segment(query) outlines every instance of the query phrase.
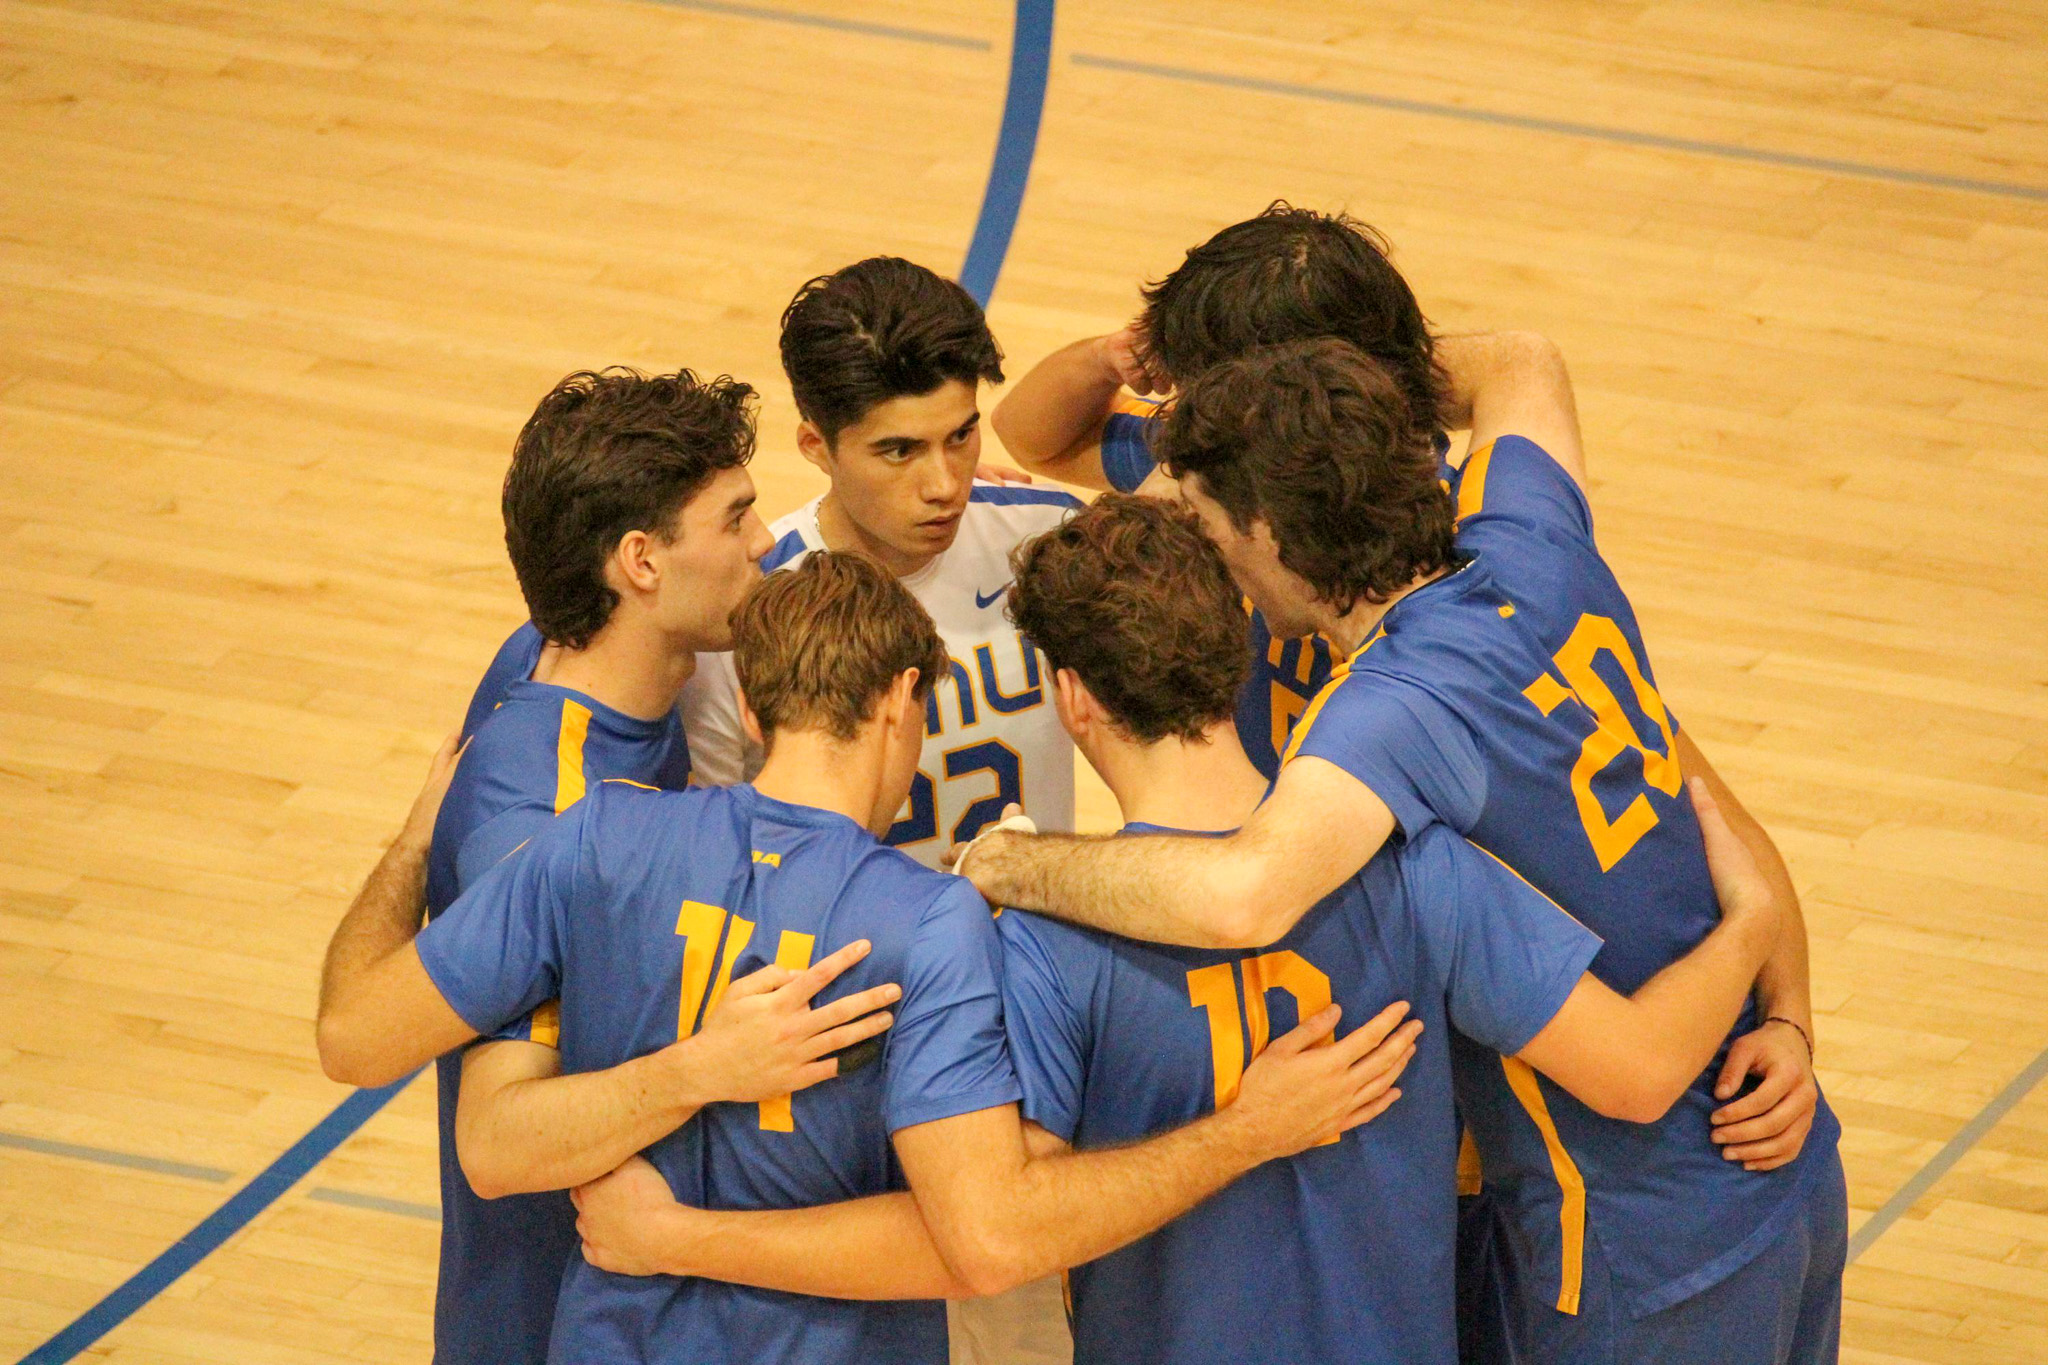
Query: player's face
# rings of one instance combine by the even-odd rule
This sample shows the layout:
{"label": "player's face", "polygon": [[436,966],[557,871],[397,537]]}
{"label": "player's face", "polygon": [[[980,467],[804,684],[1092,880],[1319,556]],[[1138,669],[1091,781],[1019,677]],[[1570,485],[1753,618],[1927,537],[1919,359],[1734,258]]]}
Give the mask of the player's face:
{"label": "player's face", "polygon": [[950,380],[928,394],[897,397],[870,409],[859,421],[842,430],[828,449],[811,428],[808,438],[799,437],[806,454],[832,478],[831,502],[843,517],[858,547],[897,574],[914,572],[953,544],[969,499],[981,444],[980,417],[975,386]]}
{"label": "player's face", "polygon": [[1249,533],[1238,531],[1225,509],[1208,495],[1199,474],[1189,474],[1178,482],[1180,497],[1197,515],[1210,539],[1217,545],[1239,589],[1261,611],[1274,638],[1296,638],[1315,631],[1319,625],[1313,614],[1315,597],[1307,582],[1281,564],[1276,543],[1264,522],[1255,522]]}
{"label": "player's face", "polygon": [[755,509],[755,488],[749,472],[742,466],[719,471],[678,513],[673,539],[660,550],[666,560],[659,607],[664,627],[699,651],[723,651],[732,647],[730,614],[761,578],[759,562],[773,545],[773,538]]}

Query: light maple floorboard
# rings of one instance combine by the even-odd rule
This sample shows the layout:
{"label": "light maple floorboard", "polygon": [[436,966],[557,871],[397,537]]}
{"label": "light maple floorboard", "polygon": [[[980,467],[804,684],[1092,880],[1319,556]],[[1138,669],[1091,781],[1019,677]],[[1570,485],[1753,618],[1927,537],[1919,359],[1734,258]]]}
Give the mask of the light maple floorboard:
{"label": "light maple floorboard", "polygon": [[[183,1233],[343,1098],[312,1061],[313,974],[327,933],[518,609],[495,506],[510,439],[537,396],[568,369],[607,363],[733,371],[764,391],[758,478],[771,516],[817,493],[775,359],[775,319],[802,278],[882,250],[957,269],[975,222],[1000,114],[1011,29],[1002,6],[803,1],[804,12],[968,40],[966,47],[624,0],[529,5],[371,0],[0,0],[0,773],[0,1131],[234,1171],[226,1186],[0,1147],[0,1355],[32,1348]],[[2048,740],[2048,341],[2048,204],[2019,195],[1959,191],[1377,106],[1388,99],[2022,186],[2048,188],[2048,20],[2022,3],[1210,4],[1120,0],[1061,13],[1037,162],[991,315],[1015,374],[1065,340],[1111,329],[1190,244],[1275,197],[1351,210],[1382,228],[1440,328],[1539,327],[1563,344],[1579,385],[1601,541],[1639,607],[1666,696],[1785,848],[1808,904],[1825,1084],[1844,1121],[1853,1220],[1866,1218],[2048,1045]],[[309,1198],[320,1187],[428,1205],[436,1198],[432,1095],[416,1085],[248,1229],[93,1349],[107,1361],[421,1362],[429,1353],[435,1226]],[[1845,1359],[1973,1365],[2048,1359],[2048,1098],[2036,1093],[1994,1128],[1848,1275]],[[1114,814],[1089,783],[1083,822]]]}

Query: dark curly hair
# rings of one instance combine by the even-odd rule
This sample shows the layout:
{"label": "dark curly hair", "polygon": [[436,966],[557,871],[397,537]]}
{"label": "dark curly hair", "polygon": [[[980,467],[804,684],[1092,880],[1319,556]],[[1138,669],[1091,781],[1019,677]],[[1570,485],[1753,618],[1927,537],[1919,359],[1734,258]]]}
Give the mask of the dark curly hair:
{"label": "dark curly hair", "polygon": [[1199,739],[1231,714],[1249,671],[1247,616],[1220,553],[1185,507],[1155,499],[1108,493],[1063,524],[1018,546],[1010,558],[1015,581],[1006,602],[1009,617],[1046,655],[1054,668],[1071,668],[1121,729],[1142,744],[1173,737]]}
{"label": "dark curly hair", "polygon": [[651,377],[626,367],[572,373],[546,394],[519,434],[501,495],[507,550],[533,622],[546,639],[573,648],[584,648],[607,623],[620,598],[605,580],[604,565],[622,537],[636,529],[669,540],[678,512],[721,470],[746,464],[754,453],[754,389],[728,375],[702,381],[689,369]]}
{"label": "dark curly hair", "polygon": [[1207,371],[1184,389],[1169,410],[1156,450],[1175,478],[1199,475],[1201,490],[1220,504],[1241,534],[1262,519],[1272,531],[1282,564],[1305,580],[1322,600],[1344,613],[1361,601],[1384,602],[1419,576],[1455,566],[1452,501],[1440,482],[1432,440],[1413,421],[1400,385],[1384,367],[1345,342],[1320,339],[1261,349]]}
{"label": "dark curly hair", "polygon": [[1149,356],[1168,374],[1183,383],[1209,368],[1262,346],[1330,337],[1349,342],[1385,366],[1396,377],[1416,426],[1432,434],[1441,429],[1450,381],[1436,359],[1429,325],[1409,285],[1389,261],[1390,245],[1375,229],[1344,213],[1324,214],[1276,200],[1257,217],[1226,227],[1188,253],[1182,265],[1144,290],[1141,323]]}
{"label": "dark curly hair", "polygon": [[931,393],[947,381],[1002,383],[1002,352],[989,330],[981,307],[962,286],[920,265],[897,257],[873,257],[804,283],[782,315],[780,346],[782,361],[800,414],[818,427],[828,443],[878,405],[898,397]]}

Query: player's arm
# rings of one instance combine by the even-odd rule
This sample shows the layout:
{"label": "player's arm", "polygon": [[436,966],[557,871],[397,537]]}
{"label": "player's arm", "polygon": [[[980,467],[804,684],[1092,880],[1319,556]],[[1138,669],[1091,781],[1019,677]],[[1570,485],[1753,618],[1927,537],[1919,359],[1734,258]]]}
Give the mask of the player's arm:
{"label": "player's arm", "polygon": [[323,1017],[337,993],[346,993],[367,969],[398,951],[416,935],[425,912],[426,865],[437,815],[460,756],[460,733],[448,735],[431,760],[428,776],[400,831],[367,878],[332,935],[325,954],[320,987],[320,1013]]}
{"label": "player's arm", "polygon": [[975,842],[959,869],[992,904],[1015,906],[1132,938],[1195,947],[1244,948],[1265,946],[1284,936],[1307,911],[1366,863],[1396,828],[1392,811],[1370,789],[1334,764],[1304,755],[1285,765],[1271,795],[1235,834],[1214,840],[1168,836],[1100,837],[993,832]]}
{"label": "player's arm", "polygon": [[1768,879],[1720,811],[1704,783],[1695,780],[1690,787],[1722,911],[1722,921],[1693,951],[1657,974],[1627,998],[1587,974],[1582,977],[1560,1010],[1517,1055],[1605,1117],[1645,1123],[1661,1119],[1713,1057],[1739,1013],[1760,968],[1780,939],[1781,909]]}
{"label": "player's arm", "polygon": [[945,1261],[976,1293],[994,1294],[1053,1271],[1095,1259],[1153,1231],[1259,1164],[1301,1151],[1371,1119],[1399,1098],[1391,1083],[1411,1054],[1420,1023],[1398,1024],[1407,1007],[1401,1002],[1334,1044],[1323,1045],[1335,1026],[1339,1009],[1331,1005],[1273,1044],[1246,1070],[1237,1099],[1227,1108],[1158,1137],[1121,1147],[1033,1152],[1015,1104],[906,1127],[893,1134],[896,1148],[919,1208]]}
{"label": "player's arm", "polygon": [[469,1050],[465,1057],[455,1126],[459,1159],[472,1188],[483,1198],[571,1187],[595,1179],[681,1126],[705,1103],[752,1102],[798,1091],[838,1075],[837,1052],[881,1033],[894,1021],[886,1009],[901,993],[892,982],[813,1008],[811,998],[869,953],[868,940],[855,941],[798,973],[770,964],[731,984],[701,1030],[658,1051],[605,1070],[562,1076],[556,1048],[518,1039],[498,1039]]}
{"label": "player's arm", "polygon": [[1543,447],[1583,488],[1586,468],[1573,388],[1561,351],[1547,338],[1535,332],[1501,332],[1440,337],[1436,343],[1436,357],[1451,380],[1451,398],[1444,419],[1450,428],[1469,427],[1474,451],[1503,435],[1520,435]]}
{"label": "player's arm", "polygon": [[1126,385],[1142,395],[1165,387],[1155,381],[1142,361],[1136,331],[1128,326],[1115,333],[1072,343],[1047,357],[1013,385],[991,415],[991,424],[1008,453],[1029,471],[1075,485],[1107,491],[1111,486],[1102,467],[1101,444],[1104,428],[1119,390]]}
{"label": "player's arm", "polygon": [[1755,1089],[1714,1112],[1712,1140],[1723,1147],[1723,1155],[1757,1171],[1774,1169],[1797,1157],[1811,1129],[1819,1098],[1810,1041],[1815,1037],[1808,963],[1808,936],[1796,889],[1776,843],[1733,793],[1683,729],[1674,740],[1683,771],[1704,780],[1719,807],[1771,885],[1782,911],[1781,936],[1756,981],[1757,1002],[1766,1023],[1732,1043],[1716,1086],[1717,1099],[1729,1100],[1751,1074],[1759,1079]]}

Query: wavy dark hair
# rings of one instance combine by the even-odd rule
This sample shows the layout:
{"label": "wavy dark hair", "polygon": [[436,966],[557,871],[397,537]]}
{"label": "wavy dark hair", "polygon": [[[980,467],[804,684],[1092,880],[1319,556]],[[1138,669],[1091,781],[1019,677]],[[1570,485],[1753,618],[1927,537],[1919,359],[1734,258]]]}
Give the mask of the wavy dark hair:
{"label": "wavy dark hair", "polygon": [[519,434],[501,495],[506,546],[532,621],[546,639],[573,648],[584,648],[607,623],[620,598],[605,580],[604,565],[622,537],[636,529],[669,541],[678,512],[722,470],[747,464],[754,452],[754,389],[728,375],[702,380],[689,369],[650,377],[627,367],[569,374],[544,397]]}
{"label": "wavy dark hair", "polygon": [[1248,620],[1221,555],[1190,511],[1174,502],[1107,493],[1061,525],[1023,543],[1010,555],[1014,579],[1005,608],[1011,620],[1046,654],[1053,668],[1071,668],[1123,731],[1143,744],[1174,737],[1197,740],[1231,715],[1249,671]]}
{"label": "wavy dark hair", "polygon": [[1325,214],[1276,200],[1256,217],[1225,228],[1189,252],[1180,267],[1145,288],[1141,324],[1150,358],[1177,381],[1185,382],[1209,368],[1263,346],[1324,338],[1346,340],[1392,372],[1407,401],[1411,420],[1431,435],[1441,429],[1449,392],[1449,378],[1436,360],[1433,335],[1411,288],[1391,263],[1389,242],[1372,227],[1344,213]]}
{"label": "wavy dark hair", "polygon": [[1345,342],[1322,339],[1261,349],[1203,372],[1171,405],[1155,449],[1174,477],[1200,476],[1200,489],[1221,505],[1240,534],[1262,519],[1272,531],[1282,564],[1305,580],[1322,600],[1344,613],[1361,601],[1383,603],[1419,576],[1455,566],[1452,500],[1440,481],[1433,441],[1414,421],[1401,386],[1385,367]]}
{"label": "wavy dark hair", "polygon": [[920,265],[897,257],[873,257],[808,281],[798,291],[781,318],[781,359],[800,414],[818,427],[829,444],[877,405],[898,397],[927,394],[949,381],[1002,383],[1002,353],[986,324],[982,308],[962,286]]}

